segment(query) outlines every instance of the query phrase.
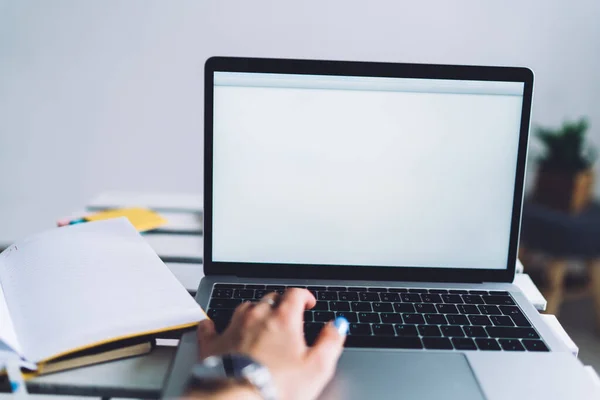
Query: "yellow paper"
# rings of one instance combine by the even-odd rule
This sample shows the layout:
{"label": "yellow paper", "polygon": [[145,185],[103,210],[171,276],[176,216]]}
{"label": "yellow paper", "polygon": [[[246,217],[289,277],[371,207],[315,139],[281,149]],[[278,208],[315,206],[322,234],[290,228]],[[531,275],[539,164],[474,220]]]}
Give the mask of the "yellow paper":
{"label": "yellow paper", "polygon": [[168,221],[152,210],[143,208],[123,208],[121,209],[115,209],[99,212],[85,217],[85,221],[96,221],[122,217],[127,217],[131,224],[140,232],[151,230],[167,224]]}

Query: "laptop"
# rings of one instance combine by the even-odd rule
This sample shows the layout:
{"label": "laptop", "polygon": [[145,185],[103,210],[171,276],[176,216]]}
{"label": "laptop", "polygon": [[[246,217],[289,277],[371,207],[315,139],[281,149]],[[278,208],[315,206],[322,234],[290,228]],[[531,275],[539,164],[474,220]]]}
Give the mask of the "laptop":
{"label": "laptop", "polygon": [[[297,286],[310,290],[318,300],[315,308],[304,313],[306,343],[311,344],[325,323],[340,314],[350,321],[350,330],[336,375],[323,394],[326,399],[400,398],[405,399],[584,399],[594,395],[580,363],[546,325],[512,280],[515,272],[534,75],[525,68],[217,57],[207,60],[205,70],[204,225],[204,273],[196,298],[221,331],[225,329],[235,307],[245,300],[258,300],[266,293]],[[195,334],[184,335],[168,379],[166,395],[179,393],[197,354]]]}

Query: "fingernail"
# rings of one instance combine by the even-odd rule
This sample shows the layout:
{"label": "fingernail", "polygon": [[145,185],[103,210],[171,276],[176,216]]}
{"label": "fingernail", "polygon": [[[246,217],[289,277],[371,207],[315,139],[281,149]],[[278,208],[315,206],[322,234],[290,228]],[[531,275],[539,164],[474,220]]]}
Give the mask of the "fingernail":
{"label": "fingernail", "polygon": [[348,332],[349,328],[349,323],[347,319],[343,317],[339,316],[341,317],[337,317],[334,321],[334,326],[339,334],[342,336],[346,336]]}

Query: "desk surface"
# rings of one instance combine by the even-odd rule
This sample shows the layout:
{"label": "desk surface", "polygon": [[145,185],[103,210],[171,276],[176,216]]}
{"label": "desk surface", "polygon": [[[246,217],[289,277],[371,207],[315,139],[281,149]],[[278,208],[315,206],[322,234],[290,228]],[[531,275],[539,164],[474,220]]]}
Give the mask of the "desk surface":
{"label": "desk surface", "polygon": [[[114,192],[102,195],[92,201],[87,210],[91,211],[106,208],[124,206],[145,206],[178,216],[170,219],[169,225],[159,233],[150,233],[145,235],[146,239],[163,259],[174,274],[188,290],[195,292],[203,275],[202,262],[201,211],[202,197],[197,195],[174,194],[176,195]],[[80,396],[98,396],[155,398],[159,396],[168,369],[175,352],[175,347],[159,347],[154,351],[147,355],[50,375],[33,379],[27,383],[30,393],[65,394]],[[545,300],[526,274],[517,274],[515,282],[538,309],[545,309]]]}

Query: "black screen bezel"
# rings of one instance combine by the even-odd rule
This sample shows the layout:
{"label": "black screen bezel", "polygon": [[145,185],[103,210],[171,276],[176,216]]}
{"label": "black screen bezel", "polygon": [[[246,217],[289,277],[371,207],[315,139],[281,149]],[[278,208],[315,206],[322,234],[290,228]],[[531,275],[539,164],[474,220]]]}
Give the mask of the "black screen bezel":
{"label": "black screen bezel", "polygon": [[[310,279],[326,279],[404,281],[471,282],[513,282],[519,236],[525,172],[533,86],[533,73],[530,69],[521,67],[497,67],[366,62],[226,57],[211,57],[205,63],[204,146],[204,253],[203,262],[205,275],[230,275],[252,277]],[[506,269],[438,268],[399,266],[376,266],[293,264],[218,262],[212,261],[213,155],[213,77],[215,71],[307,74],[438,79],[524,82],[524,90],[512,214],[507,264]]]}

